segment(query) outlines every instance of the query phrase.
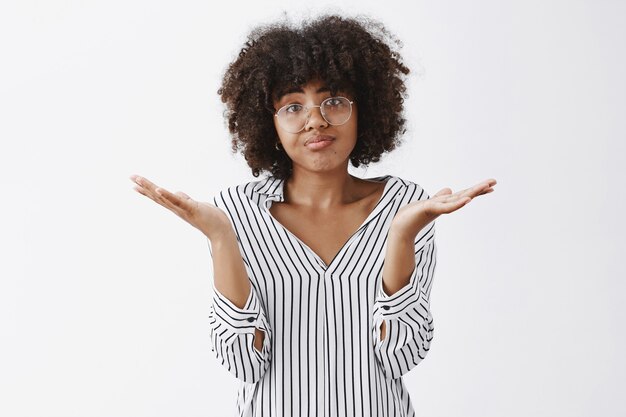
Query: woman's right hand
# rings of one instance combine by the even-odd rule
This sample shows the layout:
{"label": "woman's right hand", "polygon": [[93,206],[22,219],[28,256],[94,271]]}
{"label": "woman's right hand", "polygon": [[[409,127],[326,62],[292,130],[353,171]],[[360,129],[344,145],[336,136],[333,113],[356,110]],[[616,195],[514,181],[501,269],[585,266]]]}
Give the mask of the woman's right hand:
{"label": "woman's right hand", "polygon": [[221,237],[232,230],[232,226],[226,214],[220,209],[213,204],[196,201],[183,192],[172,193],[165,189],[157,186],[145,178],[137,175],[131,175],[130,179],[138,185],[133,188],[141,194],[149,198],[173,212],[207,236],[212,241]]}

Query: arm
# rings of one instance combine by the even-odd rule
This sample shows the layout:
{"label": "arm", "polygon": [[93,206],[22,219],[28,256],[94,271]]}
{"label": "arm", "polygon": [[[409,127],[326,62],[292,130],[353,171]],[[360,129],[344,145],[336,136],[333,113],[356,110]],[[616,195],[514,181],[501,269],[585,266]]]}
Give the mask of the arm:
{"label": "arm", "polygon": [[[373,332],[376,356],[384,370],[386,378],[394,379],[402,376],[424,359],[430,347],[434,329],[429,300],[436,261],[436,246],[434,236],[434,221],[442,214],[452,213],[469,203],[473,198],[492,192],[496,183],[495,179],[488,179],[472,187],[453,193],[450,188],[445,188],[436,193],[432,198],[420,187],[413,183],[410,187],[413,192],[409,199],[418,198],[401,208],[394,217],[388,238],[383,275],[383,283],[378,291],[374,307],[374,323]],[[414,262],[408,250],[414,237]]]}
{"label": "arm", "polygon": [[259,380],[269,365],[271,354],[271,330],[256,290],[251,285],[247,269],[237,243],[237,238],[231,227],[229,232],[209,240],[209,247],[213,261],[214,279],[213,291],[214,295],[209,317],[211,339],[216,357],[228,371],[241,380],[251,383]]}
{"label": "arm", "polygon": [[434,223],[431,223],[409,242],[397,235],[390,233],[385,260],[382,285],[378,290],[373,312],[374,324],[374,348],[377,359],[383,368],[385,375],[388,379],[398,378],[408,372],[424,359],[429,350],[434,331],[433,320],[430,308],[429,297],[436,264],[436,247],[434,237]]}
{"label": "arm", "polygon": [[213,258],[214,278],[214,297],[209,316],[213,350],[226,368],[237,377],[247,382],[253,382],[259,379],[270,362],[271,330],[255,290],[251,285],[247,269],[238,246],[238,240],[226,210],[219,207],[217,196],[213,198],[213,204],[196,201],[181,191],[173,193],[140,176],[133,175],[129,178],[137,184],[135,190],[170,210],[194,227],[201,231],[209,240],[209,249]]}

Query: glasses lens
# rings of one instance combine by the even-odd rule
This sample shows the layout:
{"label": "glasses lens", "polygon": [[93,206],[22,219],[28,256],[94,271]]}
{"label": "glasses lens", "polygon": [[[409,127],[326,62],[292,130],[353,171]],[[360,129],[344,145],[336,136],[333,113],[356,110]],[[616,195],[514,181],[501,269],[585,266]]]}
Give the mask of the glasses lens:
{"label": "glasses lens", "polygon": [[[323,101],[321,105],[321,114],[328,123],[332,125],[340,125],[345,123],[351,117],[351,104],[349,100],[343,97],[332,97]],[[303,105],[293,103],[281,108],[277,114],[279,124],[285,130],[291,133],[297,133],[303,129],[307,121],[309,114]]]}
{"label": "glasses lens", "polygon": [[292,133],[296,133],[300,131],[304,126],[306,122],[307,117],[307,113],[302,105],[296,104],[291,104],[280,109],[277,115],[281,127],[287,131]]}
{"label": "glasses lens", "polygon": [[333,97],[326,100],[322,103],[321,110],[323,115],[330,125],[340,125],[345,123],[349,118],[351,114],[351,103],[346,98],[340,97]]}

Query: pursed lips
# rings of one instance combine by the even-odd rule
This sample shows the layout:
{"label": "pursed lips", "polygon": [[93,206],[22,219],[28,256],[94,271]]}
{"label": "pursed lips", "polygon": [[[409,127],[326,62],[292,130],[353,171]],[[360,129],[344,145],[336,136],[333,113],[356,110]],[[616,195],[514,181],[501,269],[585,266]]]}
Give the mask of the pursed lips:
{"label": "pursed lips", "polygon": [[305,146],[311,143],[314,143],[322,141],[331,141],[335,139],[333,136],[327,135],[317,135],[310,138],[305,141]]}

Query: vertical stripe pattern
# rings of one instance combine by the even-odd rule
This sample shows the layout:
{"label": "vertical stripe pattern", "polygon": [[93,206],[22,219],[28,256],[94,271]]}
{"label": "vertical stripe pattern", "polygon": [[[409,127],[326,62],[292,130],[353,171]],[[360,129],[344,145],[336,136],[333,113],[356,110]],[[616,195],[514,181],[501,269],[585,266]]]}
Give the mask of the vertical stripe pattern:
{"label": "vertical stripe pattern", "polygon": [[[428,199],[428,194],[418,184],[390,175],[367,179],[385,183],[383,194],[372,211],[327,266],[318,255],[274,218],[269,212],[272,202],[284,202],[283,180],[272,177],[229,187],[214,196],[213,203],[228,215],[236,234],[243,261],[251,283],[251,292],[243,308],[238,308],[213,286],[213,299],[209,311],[210,336],[214,353],[218,361],[240,381],[235,403],[236,415],[242,417],[329,416],[413,417],[415,411],[402,377],[425,358],[433,337],[433,321],[429,301],[436,263],[435,222],[430,223],[415,238],[415,267],[407,285],[390,296],[382,290],[382,272],[389,228],[397,210],[411,202]],[[261,352],[254,347],[255,327],[264,330],[265,337]],[[386,337],[381,341],[380,326],[384,320],[386,324]]]}

